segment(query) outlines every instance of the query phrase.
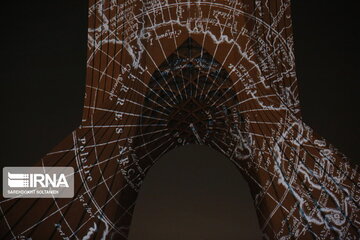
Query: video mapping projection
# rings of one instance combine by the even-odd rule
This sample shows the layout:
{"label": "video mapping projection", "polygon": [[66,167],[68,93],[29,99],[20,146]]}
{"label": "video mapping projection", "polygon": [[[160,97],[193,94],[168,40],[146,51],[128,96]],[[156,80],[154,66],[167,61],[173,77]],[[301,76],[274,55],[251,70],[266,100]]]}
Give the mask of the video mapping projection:
{"label": "video mapping projection", "polygon": [[188,144],[206,145],[227,157],[248,181],[264,239],[360,239],[360,211],[360,179],[358,166],[352,163],[340,152],[303,122],[301,116],[295,67],[291,18],[290,0],[233,0],[189,1],[89,0],[88,19],[88,48],[85,98],[81,125],[38,162],[37,166],[72,166],[75,170],[75,194],[73,198],[2,198],[0,204],[1,216],[0,239],[127,239],[137,196],[147,172],[156,161],[172,149]]}

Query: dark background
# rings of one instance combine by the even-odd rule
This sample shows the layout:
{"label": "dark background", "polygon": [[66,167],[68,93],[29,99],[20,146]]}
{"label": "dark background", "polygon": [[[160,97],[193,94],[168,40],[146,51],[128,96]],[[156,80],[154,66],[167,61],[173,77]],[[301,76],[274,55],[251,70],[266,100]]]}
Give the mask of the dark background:
{"label": "dark background", "polygon": [[[1,105],[1,166],[29,166],[38,160],[75,128],[79,125],[84,93],[86,58],[87,22],[87,1],[64,0],[55,2],[51,1],[8,1],[6,6],[2,4],[1,15],[1,87],[0,101]],[[218,154],[199,146],[188,146],[169,153],[150,172],[139,197],[130,239],[236,239],[240,236],[244,239],[254,239],[256,234],[251,232],[257,229],[254,210],[249,199],[249,192],[241,177],[230,163]],[[360,141],[359,86],[359,25],[356,1],[294,0],[292,4],[296,61],[303,117],[306,123],[338,148],[355,162],[360,163],[360,151],[358,151]]]}

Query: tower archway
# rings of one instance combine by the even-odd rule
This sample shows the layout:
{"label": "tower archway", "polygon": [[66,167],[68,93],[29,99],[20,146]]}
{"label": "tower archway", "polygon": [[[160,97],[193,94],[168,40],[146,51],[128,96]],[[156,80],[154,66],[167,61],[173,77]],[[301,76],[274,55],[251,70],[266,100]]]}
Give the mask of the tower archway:
{"label": "tower archway", "polygon": [[[141,137],[135,139],[133,143],[134,153],[139,160],[149,163],[154,162],[168,151],[182,145],[191,144],[207,145],[224,155],[230,158],[235,154],[245,159],[250,155],[250,149],[247,144],[249,140],[246,130],[246,123],[244,117],[240,114],[241,110],[237,103],[239,102],[236,92],[232,88],[233,84],[227,72],[219,62],[205,50],[193,38],[188,38],[163,62],[153,74],[148,85],[150,89],[145,96],[141,115],[139,119],[139,127],[136,134]],[[165,104],[165,108],[159,108],[158,103]],[[237,145],[242,145],[241,150]],[[220,102],[214,106],[214,102]]]}

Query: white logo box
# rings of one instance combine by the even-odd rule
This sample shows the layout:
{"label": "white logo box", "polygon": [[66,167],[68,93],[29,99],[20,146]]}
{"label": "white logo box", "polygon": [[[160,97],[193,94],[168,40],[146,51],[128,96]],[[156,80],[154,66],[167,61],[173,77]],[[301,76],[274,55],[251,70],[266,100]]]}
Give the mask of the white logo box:
{"label": "white logo box", "polygon": [[6,198],[72,198],[74,195],[74,169],[71,167],[3,167],[3,197]]}

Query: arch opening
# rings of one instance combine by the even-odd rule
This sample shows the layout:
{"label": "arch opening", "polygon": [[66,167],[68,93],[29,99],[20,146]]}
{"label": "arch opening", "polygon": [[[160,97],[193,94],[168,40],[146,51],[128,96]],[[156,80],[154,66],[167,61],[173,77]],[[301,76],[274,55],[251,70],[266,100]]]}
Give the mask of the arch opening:
{"label": "arch opening", "polygon": [[168,152],[148,171],[138,196],[130,229],[129,240],[171,239],[175,240],[180,239],[194,240],[203,239],[211,240],[220,239],[244,239],[260,239],[262,234],[259,228],[255,209],[248,185],[236,167],[219,152],[207,146],[190,144],[176,148]]}

